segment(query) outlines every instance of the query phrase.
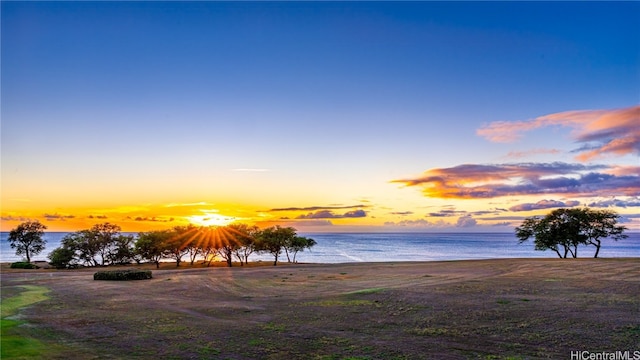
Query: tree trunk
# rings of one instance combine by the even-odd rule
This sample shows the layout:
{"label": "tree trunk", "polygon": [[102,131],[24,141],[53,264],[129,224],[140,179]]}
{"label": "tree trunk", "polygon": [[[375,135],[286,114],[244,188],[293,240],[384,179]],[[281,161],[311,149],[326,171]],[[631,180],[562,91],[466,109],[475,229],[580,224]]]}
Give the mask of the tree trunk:
{"label": "tree trunk", "polygon": [[278,258],[278,254],[275,254],[274,257],[274,264],[272,265],[276,266],[277,264]]}
{"label": "tree trunk", "polygon": [[154,262],[156,263],[156,268],[159,269],[159,261]]}
{"label": "tree trunk", "polygon": [[25,253],[27,262],[31,263],[30,262],[30,256],[28,247],[29,246],[25,247]]}
{"label": "tree trunk", "polygon": [[597,258],[599,253],[600,248],[600,244],[595,245],[594,243],[595,247],[596,245],[596,251],[594,255],[594,258]]}
{"label": "tree trunk", "polygon": [[224,254],[223,258],[224,257],[228,267],[232,267],[233,256],[232,251],[229,247],[225,247],[221,250]]}

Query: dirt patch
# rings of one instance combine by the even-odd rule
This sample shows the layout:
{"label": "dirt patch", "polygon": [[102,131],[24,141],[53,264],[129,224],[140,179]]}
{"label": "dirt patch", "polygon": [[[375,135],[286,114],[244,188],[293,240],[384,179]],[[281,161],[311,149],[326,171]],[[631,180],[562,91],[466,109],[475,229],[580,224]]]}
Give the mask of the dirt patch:
{"label": "dirt patch", "polygon": [[570,358],[571,351],[597,351],[638,350],[640,333],[640,259],[509,259],[493,260],[413,263],[333,264],[308,264],[222,268],[165,268],[153,272],[153,279],[133,282],[102,282],[91,279],[94,269],[65,271],[43,270],[2,271],[2,293],[18,285],[41,285],[51,289],[49,300],[36,304],[24,311],[25,319],[32,325],[31,334],[45,341],[65,344],[69,350],[58,357],[81,359],[89,358],[242,359],[469,359],[523,359]]}

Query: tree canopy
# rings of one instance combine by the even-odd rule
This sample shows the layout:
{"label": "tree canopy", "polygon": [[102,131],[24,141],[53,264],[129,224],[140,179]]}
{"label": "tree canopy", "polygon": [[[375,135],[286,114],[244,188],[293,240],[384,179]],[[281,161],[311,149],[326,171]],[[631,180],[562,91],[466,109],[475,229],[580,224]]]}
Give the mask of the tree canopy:
{"label": "tree canopy", "polygon": [[[296,262],[296,254],[317,244],[315,240],[297,235],[295,228],[277,226],[261,229],[256,226],[239,223],[215,227],[200,227],[190,224],[186,226],[175,226],[170,229],[141,232],[136,235],[120,234],[121,228],[117,225],[109,223],[101,223],[86,229],[66,234],[61,241],[61,246],[50,252],[48,256],[51,265],[61,269],[79,266],[104,266],[146,261],[154,263],[158,269],[163,259],[173,259],[178,267],[188,253],[192,266],[197,258],[203,259],[208,267],[214,259],[221,258],[231,267],[236,259],[241,265],[248,264],[249,256],[254,253],[268,253],[274,256],[274,266],[284,250],[288,262]],[[39,223],[26,222],[12,231],[9,238],[18,255],[25,254],[27,258],[42,251],[45,243],[42,237],[45,226]]]}
{"label": "tree canopy", "polygon": [[31,255],[37,255],[45,249],[46,242],[43,238],[44,232],[47,228],[46,226],[37,221],[28,221],[19,225],[15,228],[11,230],[7,239],[10,243],[10,247],[16,250],[16,256],[24,255],[27,262],[31,262]]}
{"label": "tree canopy", "polygon": [[575,259],[578,255],[578,245],[591,245],[596,247],[594,258],[598,258],[603,238],[610,238],[616,241],[628,237],[624,233],[626,228],[617,224],[620,216],[611,210],[593,210],[589,208],[559,208],[542,217],[537,216],[526,218],[520,226],[514,230],[521,244],[534,237],[535,250],[552,250],[561,258],[566,258],[569,254]]}

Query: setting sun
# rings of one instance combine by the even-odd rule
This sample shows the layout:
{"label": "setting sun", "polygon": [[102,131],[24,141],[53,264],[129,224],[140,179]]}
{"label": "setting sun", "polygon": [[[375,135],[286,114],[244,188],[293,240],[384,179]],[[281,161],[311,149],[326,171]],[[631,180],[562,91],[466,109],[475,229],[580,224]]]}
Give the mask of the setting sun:
{"label": "setting sun", "polygon": [[226,216],[213,212],[205,212],[205,215],[195,215],[187,217],[190,222],[196,225],[205,226],[225,226],[238,219],[230,216]]}

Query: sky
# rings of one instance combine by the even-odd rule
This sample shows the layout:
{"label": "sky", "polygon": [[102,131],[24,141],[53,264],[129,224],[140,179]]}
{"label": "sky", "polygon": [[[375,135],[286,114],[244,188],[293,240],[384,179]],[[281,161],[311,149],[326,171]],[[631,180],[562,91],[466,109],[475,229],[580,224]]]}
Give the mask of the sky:
{"label": "sky", "polygon": [[291,226],[302,232],[380,231],[511,231],[527,217],[545,214],[559,207],[585,206],[616,211],[629,230],[640,230],[640,2],[45,2],[2,2],[1,12],[1,229],[6,232],[24,221],[39,220],[51,231],[77,231],[102,222],[117,223],[125,231],[145,231],[187,224],[224,225],[231,222]]}

